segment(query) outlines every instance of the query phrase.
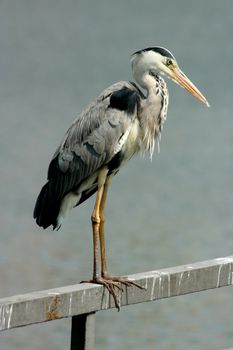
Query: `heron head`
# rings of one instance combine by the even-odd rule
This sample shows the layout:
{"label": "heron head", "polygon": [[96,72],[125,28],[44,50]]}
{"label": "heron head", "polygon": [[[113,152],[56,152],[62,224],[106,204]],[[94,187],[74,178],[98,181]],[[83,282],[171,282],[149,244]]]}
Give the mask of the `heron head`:
{"label": "heron head", "polygon": [[205,104],[209,107],[209,103],[199,90],[197,88],[188,78],[182,71],[179,67],[175,58],[171,52],[164,48],[160,47],[151,47],[135,52],[132,56],[131,60],[133,72],[135,79],[143,86],[142,78],[144,74],[149,74],[155,76],[158,74],[163,74],[169,77],[175,82],[185,89],[200,101]]}

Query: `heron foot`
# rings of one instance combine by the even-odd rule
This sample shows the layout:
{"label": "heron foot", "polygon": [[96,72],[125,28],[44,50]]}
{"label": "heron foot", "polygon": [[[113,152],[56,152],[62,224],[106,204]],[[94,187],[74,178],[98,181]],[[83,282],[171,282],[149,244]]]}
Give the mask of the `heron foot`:
{"label": "heron foot", "polygon": [[108,290],[109,294],[113,297],[115,305],[115,306],[119,312],[120,308],[119,295],[117,295],[117,289],[119,292],[123,292],[123,286],[129,287],[133,286],[138,288],[141,289],[146,289],[135,282],[133,281],[132,281],[125,277],[114,277],[107,274],[108,275],[104,275],[104,277],[97,277],[91,280],[87,281],[83,281],[80,283],[91,283],[103,285]]}

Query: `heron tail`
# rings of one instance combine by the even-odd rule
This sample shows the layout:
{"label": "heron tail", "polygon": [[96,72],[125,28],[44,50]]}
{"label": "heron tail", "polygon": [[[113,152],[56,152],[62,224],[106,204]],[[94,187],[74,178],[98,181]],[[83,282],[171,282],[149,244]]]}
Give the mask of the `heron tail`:
{"label": "heron tail", "polygon": [[49,180],[42,188],[38,196],[35,206],[33,214],[34,220],[35,218],[37,224],[45,229],[51,225],[53,226],[53,230],[57,228],[57,217],[59,212],[60,206],[60,199],[55,196],[54,195],[53,186],[52,184]]}

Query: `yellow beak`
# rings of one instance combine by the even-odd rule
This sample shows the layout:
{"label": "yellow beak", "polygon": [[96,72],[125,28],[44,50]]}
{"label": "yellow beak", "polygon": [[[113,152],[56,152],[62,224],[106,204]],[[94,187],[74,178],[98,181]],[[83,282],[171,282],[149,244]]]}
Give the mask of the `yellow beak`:
{"label": "yellow beak", "polygon": [[190,93],[200,101],[205,104],[208,108],[210,106],[207,100],[197,88],[185,75],[178,67],[173,67],[170,69],[170,77],[176,82]]}

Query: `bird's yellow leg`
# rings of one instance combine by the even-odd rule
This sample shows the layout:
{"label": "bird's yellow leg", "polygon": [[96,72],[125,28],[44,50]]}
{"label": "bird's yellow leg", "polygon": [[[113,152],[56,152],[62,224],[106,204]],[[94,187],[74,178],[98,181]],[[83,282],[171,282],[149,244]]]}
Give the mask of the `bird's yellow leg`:
{"label": "bird's yellow leg", "polygon": [[104,212],[107,196],[108,190],[110,183],[110,178],[109,176],[106,180],[104,187],[100,205],[100,218],[99,237],[100,242],[101,262],[101,276],[104,277],[107,275],[107,270],[106,253],[105,246],[104,227],[105,220],[104,216]]}
{"label": "bird's yellow leg", "polygon": [[[120,310],[120,307],[117,295],[115,289],[116,288],[123,292],[122,285],[131,286],[133,285],[142,289],[138,284],[123,277],[114,277],[110,276],[107,272],[107,268],[105,247],[104,230],[104,210],[106,202],[107,194],[110,182],[110,177],[107,177],[108,169],[104,169],[99,172],[98,181],[98,189],[94,208],[91,216],[93,235],[93,279],[89,281],[84,281],[82,282],[96,283],[105,286],[114,299],[115,305],[118,310]],[[101,276],[99,276],[98,271],[98,238],[100,242],[101,264]]]}
{"label": "bird's yellow leg", "polygon": [[92,223],[93,239],[93,280],[97,279],[98,277],[98,244],[100,225],[101,220],[100,217],[100,207],[104,190],[104,185],[106,181],[108,170],[109,169],[104,168],[103,169],[99,171],[98,178],[98,189],[95,203],[91,218]]}
{"label": "bird's yellow leg", "polygon": [[97,277],[98,279],[98,246],[99,234],[100,220],[99,209],[101,201],[103,190],[104,187],[102,185],[98,190],[97,194],[94,208],[92,214],[91,219],[92,223],[93,241],[93,279],[94,281]]}
{"label": "bird's yellow leg", "polygon": [[[106,254],[105,247],[104,226],[105,219],[104,216],[104,211],[106,203],[107,195],[111,180],[111,177],[107,177],[106,181],[104,185],[101,201],[99,211],[100,218],[99,235],[100,242],[101,262],[101,275],[103,279],[111,288],[116,286],[118,289],[123,290],[122,285],[139,287],[137,288],[143,289],[143,287],[142,287],[133,281],[131,281],[124,277],[114,277],[108,274],[107,269]],[[119,304],[116,297],[114,289],[111,293],[113,295],[116,307],[117,307],[119,311]]]}

